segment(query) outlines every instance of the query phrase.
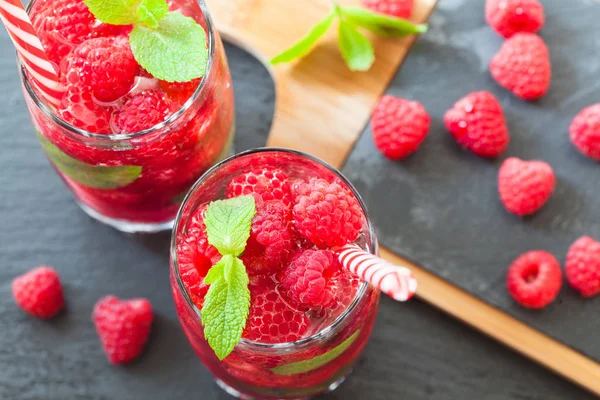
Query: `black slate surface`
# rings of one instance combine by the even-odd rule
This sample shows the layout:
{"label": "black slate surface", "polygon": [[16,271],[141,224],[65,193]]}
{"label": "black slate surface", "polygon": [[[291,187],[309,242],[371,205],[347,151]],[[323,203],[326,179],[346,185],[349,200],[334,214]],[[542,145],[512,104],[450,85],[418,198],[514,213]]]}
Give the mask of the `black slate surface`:
{"label": "black slate surface", "polygon": [[[168,234],[149,236],[123,235],[90,219],[80,211],[44,157],[33,135],[18,82],[10,43],[5,33],[0,29],[0,106],[0,394],[1,400],[93,400],[184,399],[225,400],[231,398],[219,389],[193,353],[181,331],[172,302],[168,280]],[[402,305],[383,299],[374,332],[361,361],[352,377],[333,394],[323,396],[322,400],[378,400],[401,399],[424,400],[511,400],[593,399],[590,395],[496,343],[422,303],[415,301]],[[113,294],[126,298],[141,296],[149,298],[155,310],[156,321],[145,354],[130,366],[115,367],[107,364],[89,317],[95,300],[107,294]],[[274,92],[268,73],[252,58],[234,47],[227,46],[236,94],[238,133],[235,145],[240,150],[263,144],[272,118]],[[27,316],[14,305],[10,295],[10,282],[13,277],[42,262],[54,265],[62,275],[68,306],[55,320],[44,322]]]}
{"label": "black slate surface", "polygon": [[[600,299],[583,300],[566,283],[557,301],[542,312],[525,310],[512,301],[505,288],[506,268],[518,255],[528,250],[543,249],[551,252],[562,262],[571,243],[584,234],[600,239],[600,166],[579,153],[569,142],[568,127],[573,117],[584,107],[600,101],[600,26],[597,19],[600,14],[600,2],[549,0],[543,1],[547,16],[546,26],[541,33],[550,49],[553,72],[552,86],[546,97],[528,104],[497,85],[489,75],[488,63],[503,41],[484,23],[484,1],[442,1],[430,21],[430,31],[419,39],[389,88],[389,93],[421,102],[433,118],[430,133],[419,152],[404,161],[388,161],[376,151],[368,126],[348,160],[343,171],[356,185],[372,211],[381,243],[474,294],[595,359],[600,361],[599,317]],[[470,91],[488,90],[495,94],[503,106],[511,134],[511,142],[507,152],[500,158],[492,161],[481,159],[459,148],[443,126],[443,114],[457,100]],[[497,171],[503,159],[510,156],[526,159],[541,159],[551,163],[557,176],[557,188],[550,201],[537,215],[521,220],[504,210],[497,193]]]}

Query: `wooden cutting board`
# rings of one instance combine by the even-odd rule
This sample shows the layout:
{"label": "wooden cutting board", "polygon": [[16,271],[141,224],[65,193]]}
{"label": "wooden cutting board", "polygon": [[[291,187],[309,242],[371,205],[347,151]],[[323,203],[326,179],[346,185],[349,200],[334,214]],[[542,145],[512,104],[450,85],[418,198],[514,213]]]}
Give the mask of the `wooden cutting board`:
{"label": "wooden cutting board", "polygon": [[[386,89],[414,41],[414,37],[397,40],[373,38],[376,55],[376,61],[371,70],[363,73],[352,73],[347,69],[338,52],[334,29],[329,33],[309,55],[297,62],[272,69],[276,90],[276,101],[274,121],[267,145],[292,148],[312,153],[340,169],[368,121],[371,111],[377,100]],[[420,282],[417,296],[560,374],[570,380],[600,395],[600,365],[569,347],[451,284],[434,274],[418,266],[418,260],[413,263],[382,248],[382,254],[391,261],[412,268]],[[267,65],[269,59],[296,41],[328,13],[331,2],[323,0],[207,0],[217,27],[224,38],[246,49]],[[434,10],[437,0],[417,0],[412,18],[416,22],[425,22]],[[347,0],[338,2],[344,5],[357,5],[357,1]]]}

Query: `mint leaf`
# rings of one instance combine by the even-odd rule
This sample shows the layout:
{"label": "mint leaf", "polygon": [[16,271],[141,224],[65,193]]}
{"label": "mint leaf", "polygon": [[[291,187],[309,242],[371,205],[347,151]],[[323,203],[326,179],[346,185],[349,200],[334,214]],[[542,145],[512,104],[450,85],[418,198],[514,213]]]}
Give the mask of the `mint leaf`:
{"label": "mint leaf", "polygon": [[248,288],[249,279],[242,261],[236,257],[226,256],[210,269],[208,276],[214,268],[220,268],[211,278],[211,282],[201,313],[205,337],[217,356],[221,360],[228,356],[240,340],[248,316],[250,304],[250,292]]}
{"label": "mint leaf", "polygon": [[135,58],[140,65],[156,78],[171,82],[186,82],[203,76],[205,72],[208,58],[208,52],[206,44],[206,35],[204,29],[192,19],[175,12],[168,12],[165,17],[158,21],[158,26],[154,28],[136,24],[130,35],[130,45]]}
{"label": "mint leaf", "polygon": [[373,47],[368,39],[356,29],[355,25],[349,22],[343,20],[339,22],[338,35],[338,39],[340,51],[350,70],[355,71],[367,71],[372,65],[375,59]]}
{"label": "mint leaf", "polygon": [[317,356],[310,359],[284,365],[272,368],[271,371],[279,375],[290,375],[308,372],[318,368],[328,363],[336,358],[349,348],[359,335],[360,328],[340,344],[326,353]]}
{"label": "mint leaf", "polygon": [[84,3],[96,18],[103,22],[115,25],[128,25],[134,23],[137,18],[137,10],[140,0],[83,0]]}
{"label": "mint leaf", "polygon": [[221,259],[217,264],[211,267],[204,279],[205,284],[209,285],[215,282],[220,278],[224,277],[224,269],[226,264],[231,264],[233,257],[230,255],[224,255]]}
{"label": "mint leaf", "polygon": [[159,20],[165,17],[168,13],[168,5],[165,0],[141,0],[140,4],[137,11],[137,23],[140,23],[150,27],[157,27],[159,24]]}
{"label": "mint leaf", "polygon": [[427,32],[427,25],[423,24],[414,24],[407,20],[373,12],[367,9],[359,7],[349,7],[342,9],[343,16],[349,21],[380,36],[395,37],[401,37],[409,34],[422,33]]}
{"label": "mint leaf", "polygon": [[251,223],[255,213],[255,201],[253,196],[243,196],[224,200],[220,200],[210,203],[205,213],[205,222],[209,243],[215,247],[223,255],[230,254],[236,257],[240,255],[243,251],[250,234]]}
{"label": "mint leaf", "polygon": [[90,188],[109,189],[114,189],[126,186],[135,181],[141,174],[142,170],[142,166],[95,166],[84,163],[65,154],[45,137],[38,132],[36,132],[39,141],[48,158],[59,171],[74,181],[82,185]]}
{"label": "mint leaf", "polygon": [[336,15],[336,13],[333,9],[328,16],[317,24],[303,37],[296,43],[273,58],[271,59],[270,64],[275,65],[281,63],[288,62],[304,56],[310,52],[316,42],[325,34],[331,25]]}

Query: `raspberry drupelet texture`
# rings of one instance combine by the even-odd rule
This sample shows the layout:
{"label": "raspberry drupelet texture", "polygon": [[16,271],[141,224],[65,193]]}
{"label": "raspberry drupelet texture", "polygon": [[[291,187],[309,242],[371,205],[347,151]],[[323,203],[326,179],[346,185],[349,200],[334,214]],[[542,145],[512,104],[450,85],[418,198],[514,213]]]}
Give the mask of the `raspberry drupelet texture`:
{"label": "raspberry drupelet texture", "polygon": [[525,161],[512,157],[505,160],[499,170],[498,179],[498,187],[501,200],[507,210],[519,216],[523,216],[534,213],[541,209],[547,202],[554,190],[555,186],[555,175],[550,165],[542,161]]}
{"label": "raspberry drupelet texture", "polygon": [[364,224],[364,217],[360,206],[355,196],[339,182],[330,183],[320,178],[312,178],[308,182],[301,180],[296,182],[293,187],[294,203],[293,212],[295,227],[298,232],[320,248],[339,246],[353,242],[358,236]]}
{"label": "raspberry drupelet texture", "polygon": [[136,132],[151,128],[156,125],[164,121],[172,112],[172,105],[171,101],[163,92],[156,90],[146,90],[133,95],[126,99],[119,111],[115,114],[113,122],[113,129],[118,133],[129,133]]}
{"label": "raspberry drupelet texture", "polygon": [[553,255],[545,251],[530,251],[520,256],[510,265],[507,276],[507,287],[509,292],[518,303],[528,308],[538,309],[543,308],[555,300],[562,286],[562,272],[559,263]]}
{"label": "raspberry drupelet texture", "polygon": [[481,157],[496,157],[505,151],[510,141],[509,134],[503,111],[500,104],[492,94],[486,91],[471,93],[456,102],[452,108],[444,114],[444,124],[458,144]]}
{"label": "raspberry drupelet texture", "polygon": [[399,159],[404,158],[413,153],[417,150],[426,137],[430,126],[430,118],[423,106],[419,103],[415,101],[411,101],[387,95],[380,99],[372,115],[371,120],[374,141],[377,148],[382,154],[391,159]]}
{"label": "raspberry drupelet texture", "polygon": [[362,0],[363,5],[368,8],[378,13],[383,14],[389,15],[400,18],[408,18],[411,16],[414,6],[414,0]]}
{"label": "raspberry drupelet texture", "polygon": [[548,49],[541,37],[531,33],[518,33],[506,40],[496,55],[491,59],[490,66],[491,75],[499,85],[507,89],[520,98],[526,100],[535,100],[545,95],[550,87],[551,79],[551,63]]}
{"label": "raspberry drupelet texture", "polygon": [[497,32],[504,37],[508,38],[519,32],[524,32],[535,33],[543,27],[545,20],[544,9],[542,4],[537,0],[486,0],[485,13],[487,23]]}
{"label": "raspberry drupelet texture", "polygon": [[319,308],[329,306],[334,298],[334,293],[330,284],[330,278],[340,270],[340,265],[335,256],[330,250],[305,250],[293,259],[288,265],[283,272],[281,282],[291,298],[300,305],[312,308]]}
{"label": "raspberry drupelet texture", "polygon": [[570,285],[584,297],[592,297],[600,294],[600,243],[588,236],[584,236],[575,241],[569,249],[566,260],[565,267],[566,278]]}
{"label": "raspberry drupelet texture", "polygon": [[39,266],[22,275],[15,278],[12,282],[11,288],[14,299],[19,307],[29,314],[42,319],[48,319],[56,315],[64,307],[64,297],[61,283],[57,271],[51,267],[47,266]]}
{"label": "raspberry drupelet texture", "polygon": [[96,304],[93,311],[93,320],[103,348],[110,362],[114,364],[128,363],[140,355],[149,337],[153,316],[152,306],[148,300],[142,299],[121,300],[113,296],[108,296],[99,300]]}
{"label": "raspberry drupelet texture", "polygon": [[297,309],[288,301],[284,300],[276,289],[275,284],[270,278],[261,278],[250,284],[251,300],[251,305],[246,327],[242,336],[249,340],[264,343],[277,343],[292,342],[301,339],[308,330],[310,323],[309,319],[304,312]]}
{"label": "raspberry drupelet texture", "polygon": [[581,112],[576,115],[571,124],[569,130],[570,139],[574,146],[583,154],[596,161],[600,161],[600,103],[585,107]]}
{"label": "raspberry drupelet texture", "polygon": [[253,219],[251,228],[250,237],[247,243],[242,259],[249,274],[256,275],[277,272],[287,260],[292,248],[291,212],[289,208],[283,201],[277,200],[261,201],[256,206],[256,213]]}
{"label": "raspberry drupelet texture", "polygon": [[290,207],[292,197],[291,196],[290,185],[287,174],[279,169],[270,167],[262,167],[235,177],[228,185],[226,189],[226,198],[230,198],[245,195],[253,194],[257,200],[269,201],[270,200],[280,200]]}

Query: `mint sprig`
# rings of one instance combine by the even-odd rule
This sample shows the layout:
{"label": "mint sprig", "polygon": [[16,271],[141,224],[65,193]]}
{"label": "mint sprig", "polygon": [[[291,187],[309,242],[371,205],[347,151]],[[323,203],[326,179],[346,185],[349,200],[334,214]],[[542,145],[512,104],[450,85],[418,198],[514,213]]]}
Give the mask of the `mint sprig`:
{"label": "mint sprig", "polygon": [[170,82],[184,82],[202,77],[205,73],[208,60],[208,53],[205,29],[193,19],[176,12],[169,12],[166,0],[84,0],[85,4],[93,15],[102,22],[115,25],[134,25],[130,37],[131,49],[136,60],[143,68],[156,78]]}
{"label": "mint sprig", "polygon": [[246,324],[250,306],[250,292],[248,288],[249,279],[244,265],[239,256],[244,250],[250,234],[251,223],[256,211],[255,201],[253,196],[244,196],[225,200],[221,200],[210,203],[206,210],[204,219],[209,243],[215,247],[222,256],[218,263],[211,267],[203,281],[210,286],[201,311],[202,321],[204,328],[204,336],[217,356],[221,360],[228,356],[240,340],[244,328]]}
{"label": "mint sprig", "polygon": [[373,12],[362,7],[342,7],[335,3],[333,8],[328,16],[317,24],[303,37],[290,47],[271,59],[271,64],[275,65],[280,63],[289,62],[302,57],[309,53],[320,38],[324,36],[335,20],[338,19],[338,42],[340,51],[350,70],[355,71],[366,71],[371,67],[375,59],[373,48],[369,40],[360,32],[358,28],[364,29],[383,37],[400,37],[417,33],[423,33],[427,31],[427,25],[421,24],[414,24],[407,20]]}

